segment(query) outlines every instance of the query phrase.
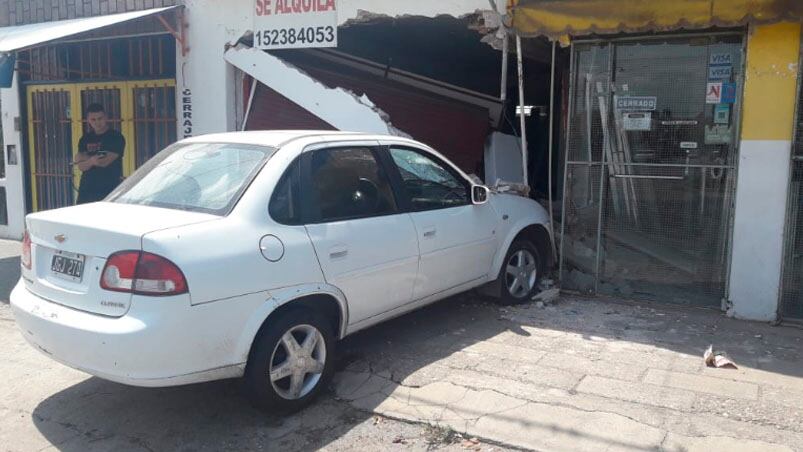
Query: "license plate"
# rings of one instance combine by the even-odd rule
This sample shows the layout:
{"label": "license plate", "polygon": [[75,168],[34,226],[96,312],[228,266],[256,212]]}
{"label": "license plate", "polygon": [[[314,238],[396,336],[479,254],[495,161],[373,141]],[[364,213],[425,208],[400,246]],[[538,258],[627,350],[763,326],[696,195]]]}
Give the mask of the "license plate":
{"label": "license plate", "polygon": [[51,270],[54,276],[70,281],[77,282],[81,282],[84,267],[85,257],[84,255],[62,252],[57,252],[53,257],[51,265]]}

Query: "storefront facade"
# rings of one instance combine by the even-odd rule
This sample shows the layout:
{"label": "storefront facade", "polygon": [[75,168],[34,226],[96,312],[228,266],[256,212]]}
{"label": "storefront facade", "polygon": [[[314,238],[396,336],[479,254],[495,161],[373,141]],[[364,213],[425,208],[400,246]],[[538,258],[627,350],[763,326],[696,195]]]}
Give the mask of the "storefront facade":
{"label": "storefront facade", "polygon": [[[136,0],[125,2],[87,1],[79,5],[52,5],[44,0],[9,3],[9,8],[0,8],[0,55],[14,57],[12,85],[0,89],[4,146],[0,172],[0,238],[22,238],[25,213],[71,205],[75,201],[80,174],[71,164],[79,139],[86,129],[85,110],[90,103],[101,102],[106,108],[113,128],[121,132],[127,141],[123,164],[126,177],[158,150],[180,138],[247,128],[245,115],[248,94],[244,88],[249,76],[226,60],[225,53],[239,42],[252,40],[257,2],[253,0]],[[458,18],[490,8],[487,0],[464,0],[451,2],[338,0],[338,26],[377,18],[412,17],[433,18],[443,16]],[[492,104],[494,100],[487,96],[476,96],[458,105]],[[483,120],[487,130],[487,114],[469,113]],[[379,112],[373,112],[373,118],[382,123]],[[259,127],[259,118],[255,118],[252,127]]]}
{"label": "storefront facade", "polygon": [[85,5],[46,9],[38,2],[10,5],[2,19],[6,27],[0,29],[0,47],[5,61],[10,61],[9,70],[4,75],[10,83],[1,89],[3,138],[3,172],[0,182],[5,199],[0,199],[0,237],[20,238],[23,232],[25,213],[74,205],[81,175],[72,163],[79,139],[90,128],[86,122],[86,109],[94,102],[104,107],[111,128],[121,133],[126,142],[122,162],[125,177],[165,146],[176,140],[175,84],[177,52],[182,52],[173,34],[181,12],[173,0],[159,0],[157,5],[141,1],[102,6],[97,2]]}
{"label": "storefront facade", "polygon": [[[558,132],[554,144],[562,217],[555,232],[561,249],[560,276],[565,290],[720,308],[737,317],[756,320],[802,317],[801,279],[800,138],[795,140],[802,6],[779,8],[778,1],[685,0],[668,4],[657,2],[582,0],[551,1],[519,0],[507,3],[511,29],[522,37],[528,57],[542,61],[549,44],[542,37],[560,42],[565,60],[563,83],[555,81],[562,101],[552,110]],[[456,143],[456,157],[475,156],[460,163],[470,172],[481,158],[483,138],[501,124],[519,122],[499,112],[514,105],[497,99],[499,79],[491,80],[492,90],[466,76],[475,91],[391,68],[391,61],[364,61],[345,54],[315,54],[329,59],[326,65],[308,62],[311,54],[277,55],[254,51],[255,0],[159,2],[163,10],[135,1],[130,11],[88,11],[86,19],[111,20],[58,37],[4,47],[0,38],[0,51],[17,57],[12,87],[1,89],[4,166],[0,172],[0,202],[5,194],[5,211],[0,210],[0,237],[20,238],[25,213],[72,204],[78,175],[69,164],[84,126],[84,110],[90,102],[102,101],[129,144],[123,163],[127,175],[165,145],[185,137],[232,130],[304,126],[414,135],[434,140],[459,130],[471,118],[470,132],[437,147]],[[383,18],[400,27],[411,17],[432,18],[496,17],[486,0],[443,1],[339,0],[337,22],[341,30]],[[26,26],[27,20],[55,30],[77,14],[8,21],[8,27]],[[499,72],[496,56],[459,70],[444,65],[449,73],[477,74],[480,66]],[[541,74],[523,87],[528,94],[543,88],[545,77]],[[515,91],[515,72],[502,83],[501,97]],[[425,121],[416,108],[429,111],[443,107],[436,121]],[[474,24],[486,37],[500,39],[493,25]],[[431,28],[432,40],[454,39],[454,35]],[[352,43],[372,39],[376,34],[351,33]],[[116,22],[109,13],[135,14]],[[322,108],[328,99],[339,103],[337,108]],[[411,107],[400,101],[422,99]],[[377,40],[374,51],[387,54]],[[315,90],[298,93],[302,84]],[[297,79],[292,84],[276,74]],[[385,102],[385,112],[372,101]]]}
{"label": "storefront facade", "polygon": [[513,7],[513,25],[521,35],[550,37],[571,48],[569,103],[563,115],[565,121],[562,154],[565,167],[561,232],[561,274],[564,288],[583,292],[721,308],[736,317],[755,320],[776,320],[790,313],[782,308],[782,269],[784,261],[784,231],[794,222],[796,201],[787,202],[790,183],[790,167],[800,44],[800,11],[778,8],[773,1],[739,3],[710,0],[688,0],[680,5],[610,2],[566,1],[542,2],[521,0]]}

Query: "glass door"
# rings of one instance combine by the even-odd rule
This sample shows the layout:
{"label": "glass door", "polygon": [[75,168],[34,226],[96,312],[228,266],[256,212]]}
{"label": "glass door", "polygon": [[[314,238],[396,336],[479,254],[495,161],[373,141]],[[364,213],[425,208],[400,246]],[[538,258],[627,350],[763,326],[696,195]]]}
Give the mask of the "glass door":
{"label": "glass door", "polygon": [[566,158],[566,176],[561,269],[564,288],[615,296],[719,307],[726,291],[735,171],[743,63],[741,35],[681,37],[655,37],[574,44],[569,140]]}

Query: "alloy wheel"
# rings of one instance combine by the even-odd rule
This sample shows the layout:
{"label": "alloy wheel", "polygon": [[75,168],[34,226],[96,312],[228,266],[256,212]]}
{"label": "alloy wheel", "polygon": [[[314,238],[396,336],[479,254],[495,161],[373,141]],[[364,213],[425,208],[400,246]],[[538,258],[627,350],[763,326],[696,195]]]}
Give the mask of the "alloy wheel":
{"label": "alloy wheel", "polygon": [[269,367],[269,380],[276,393],[281,397],[288,400],[294,400],[302,398],[311,392],[316,386],[320,380],[326,364],[326,344],[320,331],[313,326],[305,324],[295,326],[286,331],[276,345],[272,354]]}
{"label": "alloy wheel", "polygon": [[525,249],[520,249],[511,255],[506,265],[505,283],[509,294],[515,298],[523,298],[527,296],[535,286],[537,279],[537,266],[535,257],[531,252]]}

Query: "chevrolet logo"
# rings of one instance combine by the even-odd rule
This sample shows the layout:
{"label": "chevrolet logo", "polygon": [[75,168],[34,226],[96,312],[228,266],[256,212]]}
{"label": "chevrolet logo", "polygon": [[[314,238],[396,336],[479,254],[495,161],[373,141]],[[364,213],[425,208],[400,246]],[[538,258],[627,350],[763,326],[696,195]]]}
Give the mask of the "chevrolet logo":
{"label": "chevrolet logo", "polygon": [[58,243],[62,243],[66,240],[66,236],[63,234],[57,234],[54,238]]}

